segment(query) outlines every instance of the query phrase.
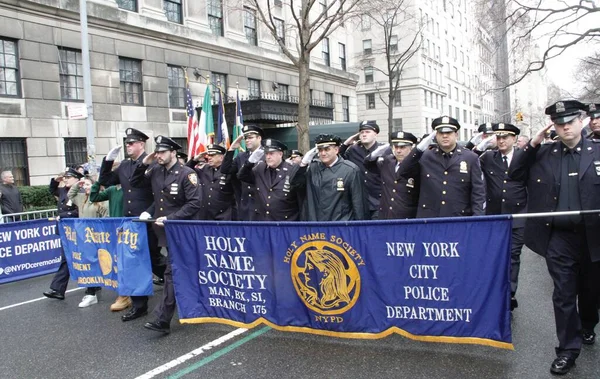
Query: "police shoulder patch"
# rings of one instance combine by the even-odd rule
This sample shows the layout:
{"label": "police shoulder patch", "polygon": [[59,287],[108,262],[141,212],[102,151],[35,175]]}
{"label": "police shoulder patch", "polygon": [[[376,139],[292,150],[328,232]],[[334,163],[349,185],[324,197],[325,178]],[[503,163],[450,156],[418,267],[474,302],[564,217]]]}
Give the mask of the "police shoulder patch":
{"label": "police shoulder patch", "polygon": [[188,174],[188,178],[191,183],[195,186],[199,185],[198,184],[198,178],[195,172],[193,173]]}

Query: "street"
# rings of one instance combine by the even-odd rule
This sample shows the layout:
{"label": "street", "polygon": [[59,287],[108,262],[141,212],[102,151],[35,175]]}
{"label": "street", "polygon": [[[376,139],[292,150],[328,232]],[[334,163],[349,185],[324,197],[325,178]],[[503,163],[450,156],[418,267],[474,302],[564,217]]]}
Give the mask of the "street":
{"label": "street", "polygon": [[[552,378],[549,370],[554,354],[556,340],[551,298],[552,286],[544,260],[527,249],[523,254],[518,295],[519,308],[515,310],[512,327],[514,351],[474,345],[428,343],[413,341],[397,335],[378,340],[354,340],[279,332],[262,325],[247,331],[217,324],[182,325],[173,321],[170,335],[163,336],[143,328],[143,323],[151,319],[151,315],[131,322],[123,323],[120,318],[122,313],[111,313],[108,308],[117,295],[105,289],[101,292],[99,304],[83,309],[76,308],[84,292],[71,286],[64,302],[43,298],[42,293],[49,286],[51,275],[0,286],[0,378],[7,378],[153,378],[458,378]],[[592,379],[600,378],[600,345],[584,346],[576,367],[565,377]],[[156,295],[150,302],[151,309],[159,301]],[[155,287],[156,294],[160,295],[161,287]]]}

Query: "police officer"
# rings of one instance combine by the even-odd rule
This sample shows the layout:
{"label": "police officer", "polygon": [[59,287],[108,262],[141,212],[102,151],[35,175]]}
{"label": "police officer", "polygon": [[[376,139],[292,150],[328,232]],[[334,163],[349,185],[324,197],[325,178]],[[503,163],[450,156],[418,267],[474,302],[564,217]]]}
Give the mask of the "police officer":
{"label": "police officer", "polygon": [[[402,162],[398,170],[398,175],[408,178],[420,178],[420,186],[419,203],[417,213],[417,218],[467,216],[484,214],[485,195],[485,187],[477,154],[457,146],[457,132],[460,128],[459,122],[453,118],[446,116],[433,119],[432,126],[434,132],[422,140]],[[439,147],[427,149],[435,138]]]}
{"label": "police officer", "polygon": [[[221,170],[222,173],[231,175],[233,179],[233,183],[236,194],[238,218],[242,221],[251,221],[257,211],[254,202],[255,192],[251,183],[240,181],[237,178],[237,174],[242,167],[246,162],[252,152],[261,147],[262,141],[264,137],[264,132],[260,127],[253,125],[244,125],[242,129],[242,135],[238,137],[230,147],[224,158]],[[234,157],[235,151],[239,147],[242,137],[245,141],[246,147],[246,151],[240,153]]]}
{"label": "police officer", "polygon": [[299,165],[301,162],[303,155],[299,150],[294,150],[296,149],[292,150],[288,159],[289,162],[294,164]]}
{"label": "police officer", "polygon": [[[310,221],[341,221],[369,219],[368,205],[360,171],[356,165],[338,155],[340,146],[342,141],[340,137],[328,134],[320,134],[315,141],[316,147],[305,154],[298,170],[292,181],[292,185],[300,191],[305,191],[305,196],[302,219]],[[312,160],[318,154],[319,160]]]}
{"label": "police officer", "polygon": [[300,214],[298,194],[295,188],[291,186],[291,181],[300,166],[283,160],[283,152],[288,149],[286,145],[277,140],[267,138],[264,142],[264,148],[255,150],[251,155],[238,174],[239,178],[246,182],[253,183],[257,190],[256,204],[258,211],[253,220],[260,221],[299,221]]}
{"label": "police officer", "polygon": [[185,165],[188,160],[188,155],[182,152],[178,152],[177,155],[178,162]]}
{"label": "police officer", "polygon": [[478,129],[478,133],[473,136],[465,146],[465,148],[473,151],[479,154],[482,152],[495,147],[495,134],[493,130],[493,124],[490,122],[479,125]]}
{"label": "police officer", "polygon": [[[377,165],[371,165],[369,168],[364,165],[365,157],[382,145],[377,139],[380,129],[376,122],[370,120],[361,122],[359,126],[359,132],[349,138],[341,145],[339,153],[343,157],[356,165],[364,175],[364,184],[368,199],[368,205],[371,219],[378,219],[379,204],[381,196],[381,176]],[[358,142],[355,141],[358,137]]]}
{"label": "police officer", "polygon": [[187,164],[190,167],[194,168],[198,176],[202,200],[202,208],[197,218],[205,220],[232,221],[235,213],[235,198],[231,176],[221,172],[222,164],[226,149],[220,145],[214,144],[208,144],[206,154],[208,158],[208,163],[199,167],[195,165],[202,159],[205,154],[196,157]]}
{"label": "police officer", "polygon": [[[516,146],[516,140],[521,130],[513,125],[505,123],[495,123],[491,126],[496,135],[498,149],[485,151],[480,157],[481,167],[485,177],[487,199],[486,210],[486,215],[527,213],[527,191],[525,178],[514,180],[508,176],[508,171],[513,159],[514,153],[519,150]],[[517,307],[518,303],[515,297],[518,285],[518,277],[520,266],[520,257],[524,241],[524,233],[525,219],[519,218],[512,221],[511,254],[511,310]]]}
{"label": "police officer", "polygon": [[[58,214],[59,218],[79,218],[78,207],[68,197],[69,189],[73,186],[78,184],[83,175],[74,169],[67,167],[64,173],[55,178],[51,178],[49,187],[50,193],[56,197],[58,201]],[[66,290],[70,276],[66,259],[64,255],[64,251],[61,248],[61,262],[58,270],[54,276],[49,290],[43,293],[45,297],[64,300]],[[64,182],[64,186],[60,187],[60,182]]]}
{"label": "police officer", "polygon": [[381,175],[382,185],[382,196],[380,201],[379,214],[379,219],[400,219],[415,218],[417,210],[419,191],[418,180],[412,177],[406,178],[396,175],[400,164],[409,153],[417,142],[417,137],[410,133],[398,131],[390,134],[390,140],[393,154],[384,154],[388,147],[384,144],[378,148],[372,153],[365,158],[365,167],[368,168],[373,165],[378,165]]}
{"label": "police officer", "polygon": [[[123,160],[116,170],[112,170],[114,162],[123,146],[119,145],[110,150],[102,162],[98,183],[106,187],[120,184],[123,192],[123,216],[128,217],[139,217],[153,202],[153,195],[148,182],[138,188],[132,186],[131,181],[136,168],[148,154],[144,151],[146,143],[149,137],[144,133],[134,128],[127,128],[126,133],[125,144],[128,158]],[[156,234],[152,228],[148,226],[148,244],[153,273],[162,280],[166,267],[166,260],[161,251]],[[148,296],[131,296],[132,308],[121,317],[123,322],[134,320],[147,314]]]}
{"label": "police officer", "polygon": [[587,136],[588,139],[600,139],[600,104],[587,104],[586,109],[587,113],[590,119],[589,124],[590,133]]}
{"label": "police officer", "polygon": [[[156,145],[155,152],[145,157],[134,173],[132,179],[132,186],[143,186],[149,179],[154,197],[154,204],[146,211],[140,215],[140,219],[156,218],[153,228],[157,231],[160,246],[167,247],[164,226],[164,220],[181,220],[192,219],[201,208],[201,200],[197,174],[194,170],[179,163],[176,156],[176,151],[182,147],[170,138],[158,135],[155,139]],[[156,321],[148,322],[143,327],[159,332],[170,333],[170,323],[176,307],[172,275],[172,268],[169,260],[167,266],[164,275],[164,289],[160,303],[155,310]]]}
{"label": "police officer", "polygon": [[[598,268],[600,260],[600,217],[594,215],[533,218],[527,219],[525,229],[525,244],[535,252],[545,257],[549,273],[554,283],[553,303],[559,345],[556,349],[556,359],[552,362],[550,370],[554,374],[566,374],[574,366],[581,349],[583,336],[593,334],[593,329],[598,322],[597,311],[593,320],[585,320],[582,325],[581,314],[594,316],[594,312],[586,311],[582,307],[595,307],[595,300],[598,296],[600,273]],[[515,154],[509,173],[514,179],[528,174],[528,212],[545,212],[589,210],[600,209],[600,198],[597,193],[600,176],[600,144],[582,137],[582,111],[586,108],[578,101],[570,100],[557,102],[546,109],[545,113],[550,115],[560,140],[549,144],[541,144],[550,125],[539,131],[522,152]],[[579,299],[579,315],[577,308]]]}

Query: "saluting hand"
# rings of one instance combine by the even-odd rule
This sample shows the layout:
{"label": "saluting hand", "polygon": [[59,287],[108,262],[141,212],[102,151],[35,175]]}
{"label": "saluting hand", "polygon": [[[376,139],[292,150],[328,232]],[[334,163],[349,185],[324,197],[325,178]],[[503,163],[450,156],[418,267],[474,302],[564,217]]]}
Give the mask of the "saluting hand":
{"label": "saluting hand", "polygon": [[387,149],[388,149],[390,145],[388,143],[384,143],[373,151],[371,154],[372,157],[375,158],[382,156]]}
{"label": "saluting hand", "polygon": [[318,151],[317,147],[314,147],[305,154],[302,159],[300,166],[304,167],[305,166],[309,165],[317,154],[319,152]]}
{"label": "saluting hand", "polygon": [[142,163],[145,165],[149,165],[153,163],[156,157],[156,153],[154,152],[150,154],[149,154],[143,159]]}
{"label": "saluting hand", "polygon": [[117,157],[122,147],[123,146],[119,145],[110,150],[106,156],[105,160],[108,161],[114,161]]}
{"label": "saluting hand", "polygon": [[343,144],[348,146],[354,144],[355,141],[358,140],[360,133],[360,132],[349,137]]}
{"label": "saluting hand", "polygon": [[477,143],[476,149],[479,151],[484,151],[491,146],[492,146],[496,138],[495,134],[491,136],[486,138],[478,144]]}
{"label": "saluting hand", "polygon": [[531,146],[534,147],[538,146],[540,144],[544,141],[546,133],[553,125],[554,124],[549,124],[544,128],[539,130],[536,134],[530,141]]}
{"label": "saluting hand", "polygon": [[424,152],[434,140],[437,133],[436,129],[431,134],[421,140],[417,146],[417,149],[422,152]]}
{"label": "saluting hand", "polygon": [[230,146],[229,151],[234,151],[239,148],[241,147],[241,142],[244,137],[244,135],[242,134],[236,138]]}
{"label": "saluting hand", "polygon": [[208,151],[205,151],[193,157],[194,161],[201,162],[199,161],[204,161],[204,157],[206,156],[207,152]]}

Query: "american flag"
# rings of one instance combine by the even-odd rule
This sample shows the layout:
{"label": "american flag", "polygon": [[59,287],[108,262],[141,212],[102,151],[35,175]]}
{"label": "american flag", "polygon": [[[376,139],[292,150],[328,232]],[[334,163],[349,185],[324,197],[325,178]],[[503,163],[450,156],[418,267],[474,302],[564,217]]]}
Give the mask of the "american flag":
{"label": "american flag", "polygon": [[186,105],[188,125],[188,156],[193,159],[200,151],[200,141],[197,112],[196,111],[193,104],[191,92],[189,86],[189,80],[186,71],[185,76],[186,86],[185,90],[186,94]]}

